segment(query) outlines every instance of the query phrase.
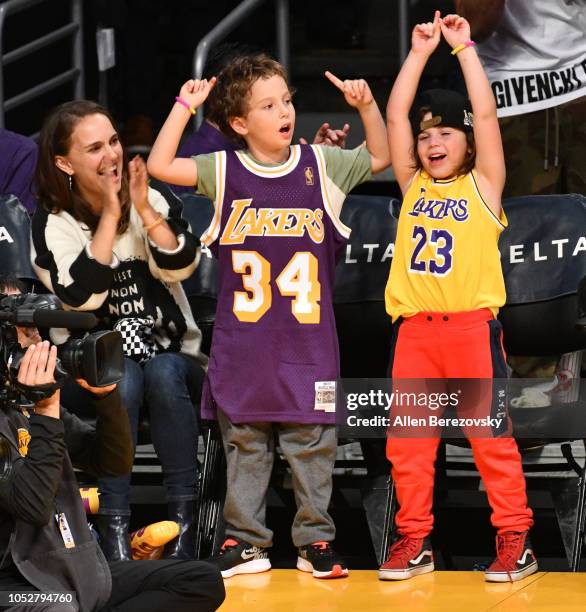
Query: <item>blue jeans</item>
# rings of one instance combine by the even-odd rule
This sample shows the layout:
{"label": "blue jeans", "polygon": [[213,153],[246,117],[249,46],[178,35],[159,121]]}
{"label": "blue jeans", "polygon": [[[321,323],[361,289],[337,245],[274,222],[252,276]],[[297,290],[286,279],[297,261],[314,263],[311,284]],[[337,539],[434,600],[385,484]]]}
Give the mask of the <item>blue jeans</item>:
{"label": "blue jeans", "polygon": [[[149,418],[151,438],[161,464],[167,501],[191,500],[196,498],[198,424],[197,417],[204,371],[194,360],[177,353],[161,353],[142,365],[125,358],[125,376],[119,384],[119,390],[129,417],[134,447],[136,447],[138,426],[141,413],[146,410]],[[100,493],[100,514],[130,515],[129,495],[131,474],[126,476],[98,479]],[[64,389],[63,404],[74,412],[84,390],[77,385],[75,391],[70,384],[68,389]]]}

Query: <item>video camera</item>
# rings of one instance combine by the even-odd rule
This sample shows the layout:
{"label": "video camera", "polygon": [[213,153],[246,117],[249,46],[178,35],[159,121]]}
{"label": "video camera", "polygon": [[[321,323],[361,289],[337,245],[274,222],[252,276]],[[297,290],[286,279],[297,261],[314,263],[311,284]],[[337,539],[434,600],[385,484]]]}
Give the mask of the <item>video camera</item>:
{"label": "video camera", "polygon": [[92,387],[104,387],[120,381],[124,373],[124,359],[121,333],[112,331],[100,331],[86,334],[82,337],[73,337],[58,346],[58,356],[55,372],[56,383],[45,389],[46,385],[36,388],[25,388],[17,382],[18,370],[25,351],[17,341],[16,326],[37,327],[41,330],[52,328],[66,328],[70,330],[86,331],[95,327],[99,320],[91,313],[72,312],[63,310],[61,302],[54,294],[31,294],[5,295],[0,293],[0,383],[4,386],[14,386],[30,400],[37,401],[50,395],[63,384],[68,376],[85,379]]}

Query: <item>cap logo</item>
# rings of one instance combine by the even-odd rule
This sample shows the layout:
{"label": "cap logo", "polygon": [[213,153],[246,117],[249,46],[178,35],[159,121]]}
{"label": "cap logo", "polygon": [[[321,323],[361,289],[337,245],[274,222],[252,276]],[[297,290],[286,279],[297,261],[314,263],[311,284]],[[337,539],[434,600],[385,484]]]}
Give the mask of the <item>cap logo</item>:
{"label": "cap logo", "polygon": [[422,130],[423,131],[432,127],[436,127],[442,123],[442,117],[443,116],[439,115],[438,116],[434,116],[429,119],[421,121],[420,124],[420,130]]}
{"label": "cap logo", "polygon": [[473,113],[470,112],[465,109],[464,110],[464,118],[463,122],[465,126],[472,127],[474,126]]}

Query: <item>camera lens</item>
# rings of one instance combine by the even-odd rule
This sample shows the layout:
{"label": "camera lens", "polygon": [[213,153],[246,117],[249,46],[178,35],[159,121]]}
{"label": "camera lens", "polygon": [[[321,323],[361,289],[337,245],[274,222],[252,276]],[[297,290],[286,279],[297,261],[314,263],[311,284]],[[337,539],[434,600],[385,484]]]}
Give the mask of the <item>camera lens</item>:
{"label": "camera lens", "polygon": [[80,367],[83,355],[83,339],[71,339],[58,347],[58,356],[65,371],[74,378],[83,378]]}
{"label": "camera lens", "polygon": [[122,347],[122,339],[119,332],[107,331],[102,331],[89,334],[81,339],[71,339],[58,347],[58,354],[62,366],[68,374],[75,378],[81,378],[87,381],[91,386],[100,387],[119,382],[124,374],[124,357]]}

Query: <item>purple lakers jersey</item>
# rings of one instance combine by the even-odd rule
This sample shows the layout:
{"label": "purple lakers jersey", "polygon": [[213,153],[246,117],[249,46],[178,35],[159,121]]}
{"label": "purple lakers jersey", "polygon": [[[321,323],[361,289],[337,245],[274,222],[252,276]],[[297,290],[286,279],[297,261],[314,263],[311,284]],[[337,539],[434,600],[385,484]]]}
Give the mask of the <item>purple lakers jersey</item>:
{"label": "purple lakers jersey", "polygon": [[208,373],[202,400],[203,418],[213,418],[218,408],[233,422],[274,421],[304,423],[335,423],[334,413],[323,410],[323,403],[315,399],[319,390],[339,377],[339,355],[332,301],[335,266],[350,230],[336,217],[327,193],[325,160],[318,146],[294,145],[287,161],[279,166],[261,166],[244,152],[223,152],[216,154],[216,189],[215,216],[201,239],[219,260],[219,294]]}

